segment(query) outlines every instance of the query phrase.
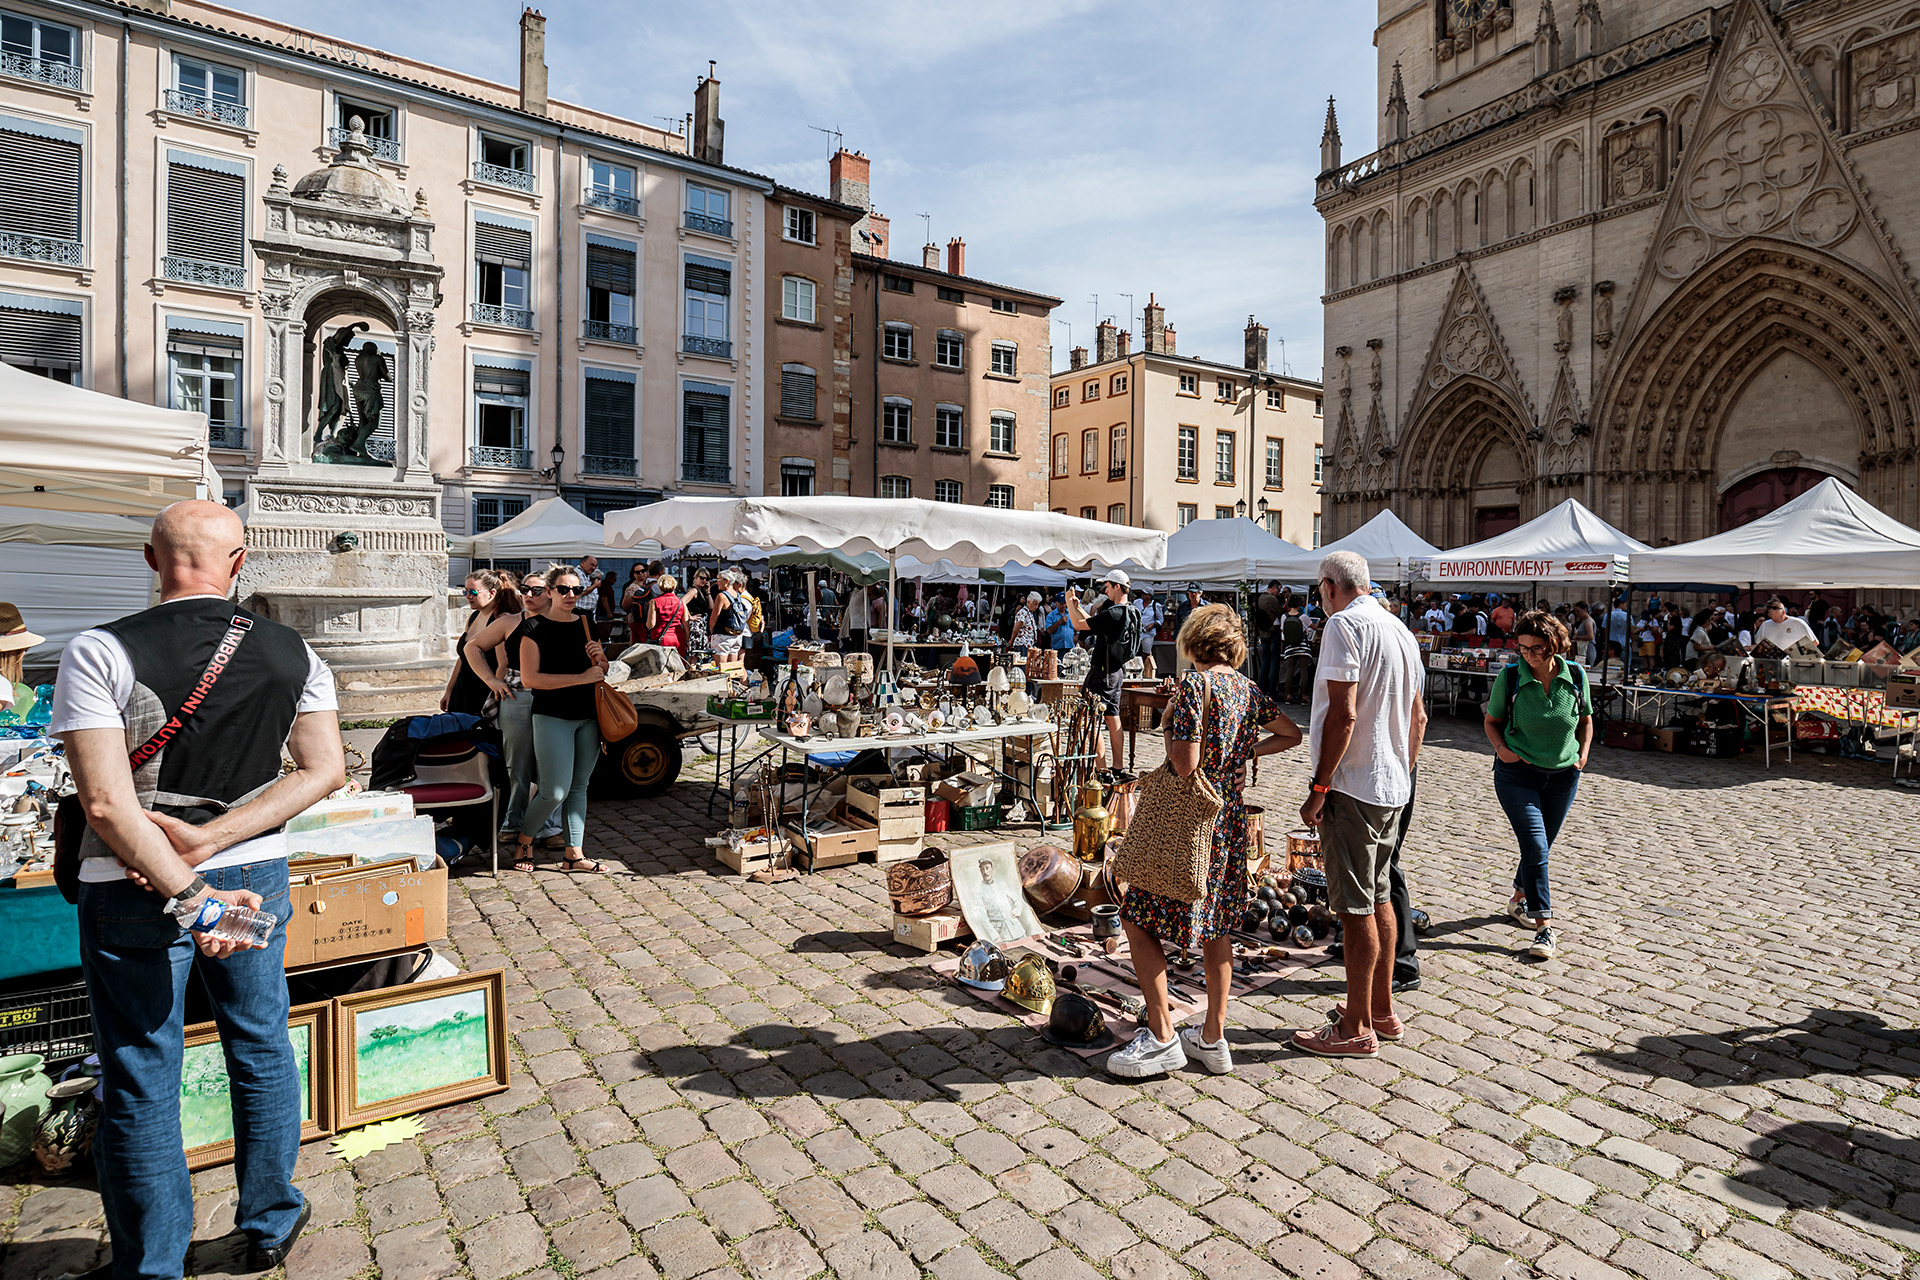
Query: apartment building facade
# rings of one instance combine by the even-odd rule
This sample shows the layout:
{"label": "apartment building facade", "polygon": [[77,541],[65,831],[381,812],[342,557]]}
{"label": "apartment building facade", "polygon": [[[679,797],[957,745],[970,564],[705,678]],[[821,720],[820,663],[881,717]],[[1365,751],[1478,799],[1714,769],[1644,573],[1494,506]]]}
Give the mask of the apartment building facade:
{"label": "apartment building facade", "polygon": [[853,242],[864,209],[779,185],[766,199],[768,291],[777,293],[767,308],[763,442],[767,463],[760,492],[771,495],[798,496],[852,492],[851,346],[853,325]]}
{"label": "apartment building facade", "polygon": [[1244,516],[1256,519],[1276,535],[1308,548],[1320,545],[1323,396],[1320,384],[1271,372],[1267,362],[1267,329],[1249,318],[1244,359],[1236,366],[1177,353],[1177,332],[1165,322],[1164,310],[1151,296],[1143,315],[1143,351],[1131,351],[1130,335],[1106,320],[1098,326],[1092,360],[1084,347],[1072,350],[1069,366],[1051,379],[1050,506],[1060,513],[1173,532],[1198,519]]}
{"label": "apartment building facade", "polygon": [[[555,491],[594,516],[671,493],[760,493],[770,469],[758,430],[767,393],[765,331],[780,299],[763,299],[772,182],[724,165],[717,78],[702,78],[685,132],[664,131],[547,97],[543,17],[521,16],[521,84],[509,87],[192,0],[143,7],[74,0],[0,0],[0,266],[0,359],[110,394],[208,413],[215,461],[229,501],[241,501],[260,463],[269,407],[282,393],[262,304],[266,265],[253,248],[268,223],[262,201],[363,140],[388,192],[429,224],[431,258],[444,270],[437,305],[418,321],[434,333],[430,376],[405,407],[393,382],[366,452],[391,459],[394,410],[414,410],[429,421],[428,460],[440,488],[439,518],[449,534],[484,531]],[[319,387],[322,345],[356,322],[394,375],[396,336],[380,316],[328,310],[304,332],[304,388]],[[349,365],[348,380],[381,373],[372,359]],[[295,410],[310,430],[316,392]]]}

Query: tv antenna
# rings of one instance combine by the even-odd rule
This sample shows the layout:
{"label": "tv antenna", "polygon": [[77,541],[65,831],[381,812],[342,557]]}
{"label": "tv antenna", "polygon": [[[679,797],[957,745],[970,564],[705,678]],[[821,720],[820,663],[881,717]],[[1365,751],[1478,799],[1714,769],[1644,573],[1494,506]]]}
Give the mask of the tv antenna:
{"label": "tv antenna", "polygon": [[1094,314],[1093,316],[1096,330],[1099,323],[1099,295],[1096,293],[1091,296],[1089,300],[1093,306]]}
{"label": "tv antenna", "polygon": [[1290,365],[1286,356],[1286,341],[1283,336],[1273,339],[1279,344],[1281,356],[1281,371],[1283,376],[1291,376]]}
{"label": "tv antenna", "polygon": [[919,216],[923,221],[923,227],[924,233],[923,244],[932,244],[931,236],[930,223],[931,215],[928,213],[922,213],[914,216]]}
{"label": "tv antenna", "polygon": [[836,153],[844,149],[842,132],[836,128],[816,126],[807,126],[809,129],[831,135],[835,141]]}

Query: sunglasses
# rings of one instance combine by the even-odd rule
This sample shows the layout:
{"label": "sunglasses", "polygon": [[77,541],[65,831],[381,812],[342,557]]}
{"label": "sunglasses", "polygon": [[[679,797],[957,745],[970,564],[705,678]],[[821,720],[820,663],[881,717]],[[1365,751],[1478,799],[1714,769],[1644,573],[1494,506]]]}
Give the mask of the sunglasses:
{"label": "sunglasses", "polygon": [[526,593],[531,596],[535,596],[545,594],[548,589],[544,586],[527,586]]}
{"label": "sunglasses", "polygon": [[472,588],[467,588],[463,590],[466,597],[475,598],[481,593],[476,589]]}
{"label": "sunglasses", "polygon": [[557,594],[577,596],[581,594],[583,589],[578,586],[555,586],[549,589]]}

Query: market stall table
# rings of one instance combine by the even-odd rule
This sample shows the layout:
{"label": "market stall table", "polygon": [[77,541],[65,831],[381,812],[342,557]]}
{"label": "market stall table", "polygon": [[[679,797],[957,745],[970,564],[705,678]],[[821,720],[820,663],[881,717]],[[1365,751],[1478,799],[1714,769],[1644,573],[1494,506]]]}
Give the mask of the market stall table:
{"label": "market stall table", "polygon": [[[740,767],[738,756],[741,727],[763,729],[769,724],[766,718],[731,718],[708,711],[702,713],[704,719],[717,727],[726,741],[720,743],[716,755],[714,782],[710,791],[706,811],[708,817],[712,816],[714,798],[723,793],[728,796],[730,809]],[[751,767],[754,759],[750,759],[746,767]]]}
{"label": "market stall table", "polygon": [[1784,712],[1787,730],[1784,742],[1788,760],[1792,759],[1794,697],[1782,694],[1744,694],[1623,684],[1606,687],[1609,694],[1622,700],[1631,715],[1638,721],[1643,707],[1652,706],[1658,718],[1665,718],[1665,708],[1675,699],[1729,702],[1740,709],[1743,721],[1752,720],[1761,726],[1764,766],[1770,768],[1770,754],[1773,741],[1771,726],[1775,712]]}

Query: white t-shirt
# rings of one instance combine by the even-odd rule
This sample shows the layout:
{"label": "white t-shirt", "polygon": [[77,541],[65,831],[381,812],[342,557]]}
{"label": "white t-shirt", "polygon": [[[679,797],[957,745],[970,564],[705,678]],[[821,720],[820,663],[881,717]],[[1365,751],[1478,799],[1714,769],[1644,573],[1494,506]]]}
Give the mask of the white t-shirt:
{"label": "white t-shirt", "polygon": [[1774,622],[1770,617],[1759,624],[1757,634],[1759,641],[1771,643],[1783,651],[1790,651],[1793,645],[1803,639],[1818,645],[1807,619],[1790,615],[1782,621]]}
{"label": "white t-shirt", "polygon": [[1356,723],[1348,748],[1329,778],[1331,788],[1366,804],[1389,807],[1405,805],[1412,796],[1411,763],[1408,753],[1413,701],[1422,695],[1424,675],[1419,647],[1413,637],[1373,596],[1362,596],[1326,621],[1313,691],[1309,762],[1318,770],[1322,733],[1329,704],[1328,681],[1356,683]]}
{"label": "white t-shirt", "polygon": [[[89,729],[127,729],[126,708],[136,683],[131,660],[120,640],[105,630],[93,629],[80,633],[67,645],[60,662],[48,732],[54,736]],[[223,850],[196,868],[203,871],[286,858],[285,833],[275,832],[244,841]],[[295,713],[337,710],[337,695],[332,672],[308,646],[309,671]],[[82,864],[80,880],[93,883],[125,879],[125,871],[117,861],[91,857]]]}
{"label": "white t-shirt", "polygon": [[1451,615],[1445,608],[1437,606],[1428,610],[1425,617],[1429,630],[1436,633],[1445,631],[1450,627],[1452,619]]}

